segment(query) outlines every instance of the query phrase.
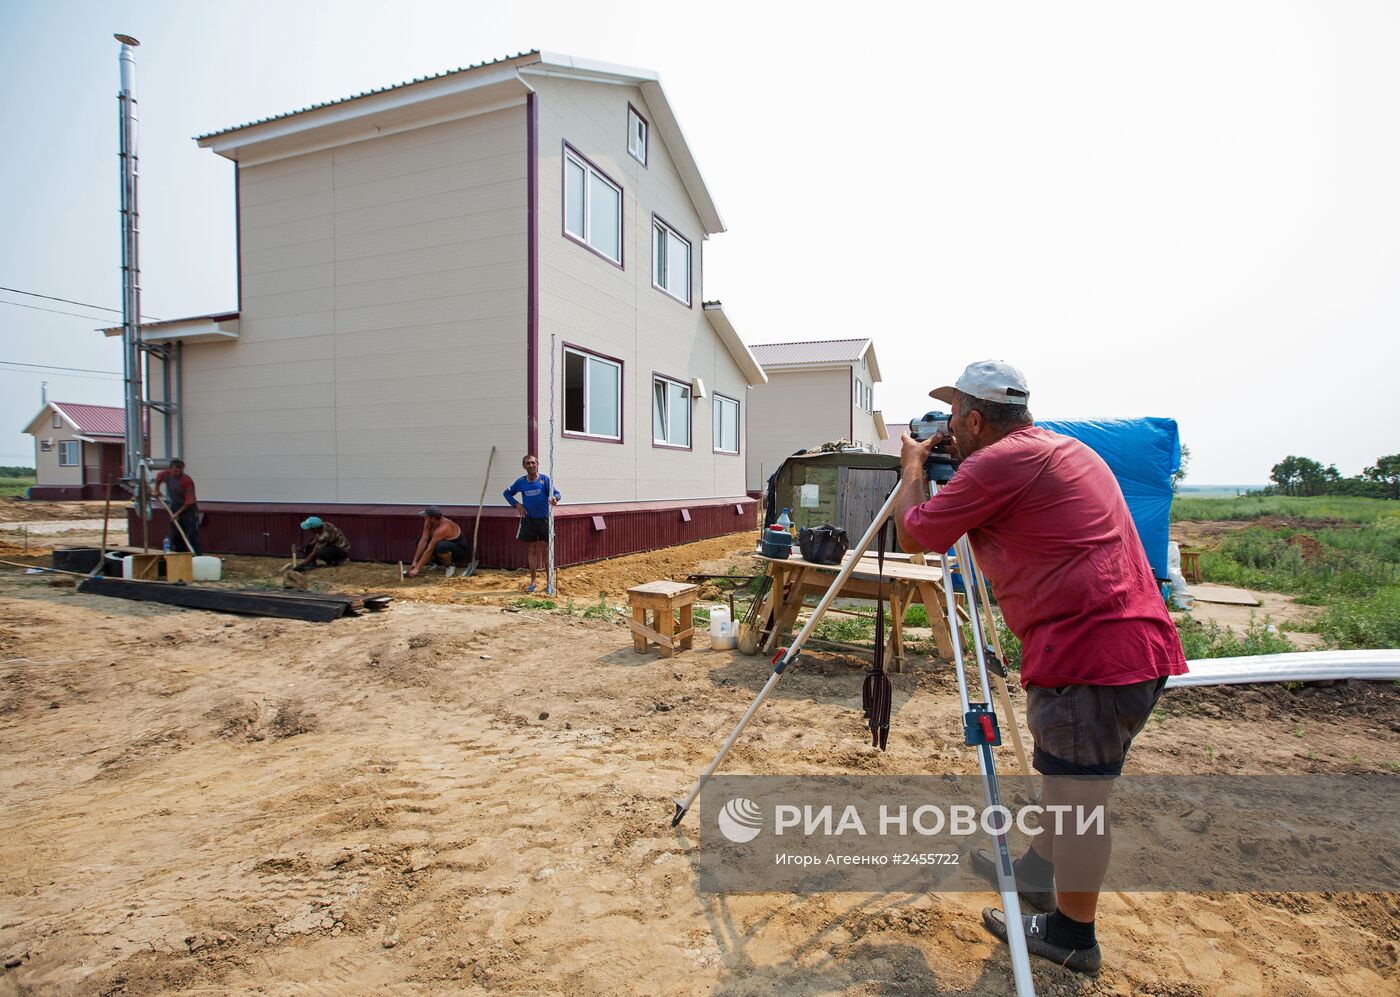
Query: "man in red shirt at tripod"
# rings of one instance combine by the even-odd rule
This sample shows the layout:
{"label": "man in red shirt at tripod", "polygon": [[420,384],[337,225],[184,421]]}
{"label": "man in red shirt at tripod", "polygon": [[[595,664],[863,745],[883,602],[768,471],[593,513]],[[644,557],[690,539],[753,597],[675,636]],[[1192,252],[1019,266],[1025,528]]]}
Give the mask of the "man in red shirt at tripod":
{"label": "man in red shirt at tripod", "polygon": [[[1091,807],[1105,803],[1130,747],[1162,693],[1167,677],[1187,671],[1180,643],[1116,479],[1102,459],[1084,444],[1033,425],[1025,376],[1007,363],[983,361],[969,365],[955,384],[935,389],[929,395],[952,406],[949,437],[939,433],[922,443],[905,434],[901,455],[902,478],[893,518],[905,551],[946,551],[965,533],[995,593],[1007,626],[1022,640],[1021,682],[1027,693],[1027,722],[1034,740],[1034,767],[1045,777],[1041,803]],[[1109,836],[1076,835],[1067,827],[1060,834],[1044,828],[1015,867],[1019,897],[1037,913],[1022,916],[1029,951],[1080,972],[1098,974],[1102,961],[1094,925],[1098,895],[1110,858]],[[940,446],[962,461],[953,479],[929,499],[923,463]],[[1005,941],[1008,932],[1001,910],[985,908],[982,919],[989,931]],[[996,882],[992,855],[980,849],[971,858],[974,870]]]}

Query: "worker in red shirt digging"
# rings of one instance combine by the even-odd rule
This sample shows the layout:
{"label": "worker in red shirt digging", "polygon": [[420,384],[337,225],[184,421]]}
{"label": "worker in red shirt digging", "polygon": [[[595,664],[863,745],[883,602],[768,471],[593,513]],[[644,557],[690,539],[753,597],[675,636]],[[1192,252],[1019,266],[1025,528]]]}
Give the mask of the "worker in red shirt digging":
{"label": "worker in red shirt digging", "polygon": [[[170,461],[169,468],[158,472],[154,480],[155,492],[159,495],[163,485],[165,490],[164,500],[171,517],[169,535],[170,551],[187,551],[198,555],[198,508],[194,480],[185,471],[185,462],[178,458]],[[190,544],[184,543],[187,536]]]}
{"label": "worker in red shirt digging", "polygon": [[[1101,458],[1083,443],[1034,426],[1025,378],[1017,368],[994,360],[970,364],[954,384],[929,393],[952,406],[950,432],[919,442],[906,434],[901,448],[902,479],[893,517],[905,551],[947,551],[964,533],[995,592],[1007,627],[1022,640],[1021,682],[1027,693],[1027,722],[1034,740],[1033,767],[1045,777],[1041,804],[1093,807],[1105,804],[1131,744],[1161,696],[1167,677],[1187,672],[1183,651],[1117,481]],[[1073,970],[1097,975],[1102,959],[1095,932],[1096,903],[1111,854],[1108,834],[1076,834],[1076,822],[1068,819],[1060,832],[1047,820],[1025,855],[1014,864],[1020,899],[1035,913],[1022,916],[1029,951]],[[925,460],[940,446],[962,461],[952,480],[926,501]],[[993,855],[979,848],[970,863],[982,877],[996,883]],[[1003,941],[1008,932],[1001,909],[984,908],[983,924]]]}

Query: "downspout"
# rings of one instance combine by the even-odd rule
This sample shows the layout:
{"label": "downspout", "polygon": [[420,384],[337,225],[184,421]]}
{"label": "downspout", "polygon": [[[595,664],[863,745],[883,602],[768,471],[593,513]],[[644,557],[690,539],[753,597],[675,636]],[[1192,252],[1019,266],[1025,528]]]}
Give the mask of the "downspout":
{"label": "downspout", "polygon": [[120,208],[122,225],[123,335],[124,414],[126,445],[124,478],[133,483],[141,473],[145,453],[142,437],[144,419],[141,362],[139,239],[137,126],[136,101],[134,94],[135,63],[133,49],[141,43],[131,36],[118,34],[114,38],[122,44],[119,52],[120,88],[118,96],[119,120]]}
{"label": "downspout", "polygon": [[539,438],[538,428],[539,334],[539,288],[538,233],[539,228],[538,125],[537,95],[532,89],[526,96],[527,161],[527,452],[538,456]]}

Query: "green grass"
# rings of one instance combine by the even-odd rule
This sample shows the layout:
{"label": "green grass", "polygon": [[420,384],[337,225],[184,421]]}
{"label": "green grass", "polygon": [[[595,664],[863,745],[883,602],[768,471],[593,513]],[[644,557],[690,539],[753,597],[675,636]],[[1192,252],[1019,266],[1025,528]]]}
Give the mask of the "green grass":
{"label": "green grass", "polygon": [[27,490],[37,482],[33,477],[21,478],[0,478],[0,498],[23,497],[27,495]]}
{"label": "green grass", "polygon": [[[1200,561],[1204,581],[1292,595],[1296,603],[1322,607],[1315,627],[1329,646],[1346,649],[1400,647],[1400,503],[1386,500],[1330,496],[1310,497],[1267,496],[1258,498],[1212,499],[1179,498],[1173,503],[1172,519],[1252,521],[1268,515],[1296,520],[1298,525],[1254,525],[1222,535],[1215,550],[1202,550]],[[1179,625],[1188,657],[1267,653],[1274,635],[1251,633],[1235,641],[1248,649],[1234,648],[1226,635],[1192,632],[1192,620]]]}
{"label": "green grass", "polygon": [[[1210,582],[1322,598],[1333,596],[1366,596],[1383,587],[1400,585],[1400,529],[1387,526],[1358,526],[1347,530],[1311,529],[1286,527],[1275,529],[1254,526],[1223,536],[1218,549],[1201,553],[1202,575]],[[1307,556],[1296,538],[1301,534],[1323,545],[1318,553]]]}
{"label": "green grass", "polygon": [[552,610],[556,608],[557,604],[555,600],[546,598],[541,598],[526,596],[514,600],[509,604],[513,607],[521,609],[537,609]]}
{"label": "green grass", "polygon": [[1227,498],[1195,498],[1179,496],[1172,503],[1171,520],[1253,520],[1268,516],[1310,519],[1332,519],[1356,523],[1375,523],[1384,520],[1400,524],[1400,502],[1377,499],[1337,496],[1298,497],[1270,496]]}
{"label": "green grass", "polygon": [[826,615],[818,624],[811,635],[818,639],[843,643],[867,643],[873,641],[875,628],[874,620],[867,618]]}
{"label": "green grass", "polygon": [[603,595],[600,593],[597,603],[584,609],[582,614],[585,619],[607,620],[612,618],[613,613],[612,608],[608,605]]}

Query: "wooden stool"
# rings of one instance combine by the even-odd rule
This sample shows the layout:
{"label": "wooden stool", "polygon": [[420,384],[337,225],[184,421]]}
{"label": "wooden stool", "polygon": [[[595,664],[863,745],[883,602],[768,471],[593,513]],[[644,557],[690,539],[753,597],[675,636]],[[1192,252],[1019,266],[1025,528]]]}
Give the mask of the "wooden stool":
{"label": "wooden stool", "polygon": [[[649,643],[656,643],[662,657],[671,658],[678,649],[693,649],[693,607],[697,593],[697,585],[665,581],[656,581],[628,589],[629,601],[634,616],[630,623],[636,653],[646,653]],[[652,614],[652,626],[647,625],[646,614],[649,609]],[[675,610],[679,610],[679,624],[673,614]]]}
{"label": "wooden stool", "polygon": [[1199,552],[1182,550],[1180,554],[1182,574],[1185,580],[1193,584],[1199,584],[1203,581],[1199,561]]}

